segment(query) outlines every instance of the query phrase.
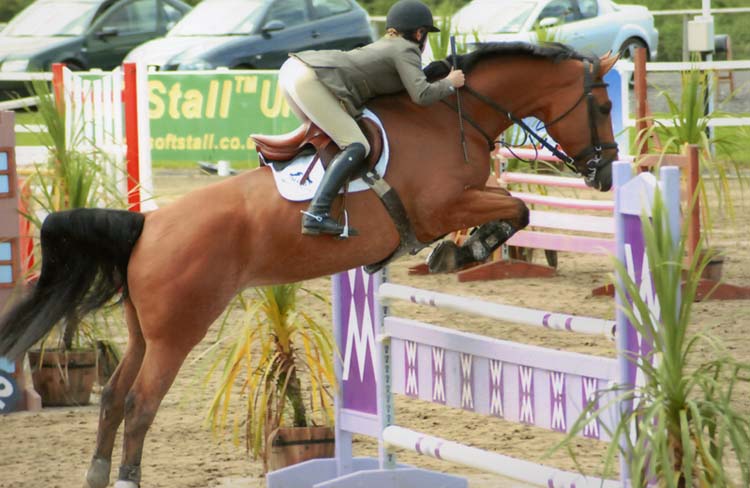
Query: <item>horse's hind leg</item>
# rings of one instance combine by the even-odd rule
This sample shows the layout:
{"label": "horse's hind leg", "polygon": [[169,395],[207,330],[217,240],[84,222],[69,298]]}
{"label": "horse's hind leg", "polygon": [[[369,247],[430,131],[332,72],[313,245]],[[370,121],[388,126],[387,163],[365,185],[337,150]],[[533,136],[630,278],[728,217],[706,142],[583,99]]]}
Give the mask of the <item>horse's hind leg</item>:
{"label": "horse's hind leg", "polygon": [[[512,197],[506,192],[466,192],[473,197],[481,196],[472,200],[482,201],[480,206],[475,201],[463,202],[459,207],[462,213],[466,212],[466,205],[475,205],[475,209],[479,212],[473,219],[481,222],[471,235],[459,246],[451,240],[445,240],[438,244],[428,258],[428,265],[430,273],[452,272],[473,263],[486,261],[493,252],[509,239],[519,230],[528,225],[529,213],[527,208],[521,200]],[[495,219],[482,221],[482,209],[489,213],[486,208],[489,201],[499,204],[492,214]]]}
{"label": "horse's hind leg", "polygon": [[125,398],[133,383],[141,367],[145,350],[145,343],[135,309],[129,299],[123,303],[129,335],[128,343],[120,363],[107,385],[103,389],[101,397],[100,413],[95,452],[86,476],[86,484],[84,488],[103,488],[109,485],[112,452],[118,428],[124,417],[124,410]]}
{"label": "horse's hind leg", "polygon": [[141,476],[141,463],[143,446],[146,434],[154,419],[160,404],[173,382],[192,345],[176,344],[173,338],[163,337],[151,340],[147,337],[146,351],[141,369],[125,401],[125,424],[122,460],[115,488],[138,488]]}

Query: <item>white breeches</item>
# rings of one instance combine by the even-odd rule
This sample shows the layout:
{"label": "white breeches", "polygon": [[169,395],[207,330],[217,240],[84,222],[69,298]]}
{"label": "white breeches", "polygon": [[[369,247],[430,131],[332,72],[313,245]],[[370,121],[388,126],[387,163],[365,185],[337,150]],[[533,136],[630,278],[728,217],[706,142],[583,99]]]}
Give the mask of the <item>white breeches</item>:
{"label": "white breeches", "polygon": [[351,115],[347,112],[342,104],[317,78],[313,69],[305,64],[297,58],[291,57],[281,67],[278,76],[279,83],[293,112],[301,121],[310,120],[327,134],[340,148],[344,148],[353,143],[360,143],[366,148],[366,154],[370,153],[370,146],[365,136]]}

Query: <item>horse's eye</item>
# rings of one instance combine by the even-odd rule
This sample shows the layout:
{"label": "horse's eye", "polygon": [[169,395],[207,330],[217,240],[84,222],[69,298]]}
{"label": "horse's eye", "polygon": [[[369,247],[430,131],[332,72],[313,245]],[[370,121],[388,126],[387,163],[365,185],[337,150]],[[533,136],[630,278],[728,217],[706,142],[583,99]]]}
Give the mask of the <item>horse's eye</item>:
{"label": "horse's eye", "polygon": [[601,105],[600,105],[599,109],[602,114],[606,116],[607,115],[609,115],[612,109],[612,103],[611,101],[607,101],[607,102]]}

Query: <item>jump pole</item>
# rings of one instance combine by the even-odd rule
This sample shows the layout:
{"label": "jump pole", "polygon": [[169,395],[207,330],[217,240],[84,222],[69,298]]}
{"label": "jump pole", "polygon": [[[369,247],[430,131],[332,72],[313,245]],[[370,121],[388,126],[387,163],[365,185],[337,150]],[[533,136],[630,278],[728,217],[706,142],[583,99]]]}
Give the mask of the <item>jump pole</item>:
{"label": "jump pole", "polygon": [[[336,400],[336,458],[310,461],[269,473],[266,478],[268,488],[332,488],[336,487],[381,488],[414,486],[467,487],[467,480],[455,476],[397,464],[393,448],[397,447],[502,475],[531,484],[551,487],[622,486],[622,481],[594,479],[471,447],[396,425],[392,392],[400,392],[423,398],[438,389],[446,395],[430,400],[459,408],[481,410],[475,405],[493,402],[501,407],[499,415],[511,420],[515,408],[537,423],[556,419],[563,428],[585,404],[597,397],[585,387],[604,388],[614,382],[624,385],[637,384],[637,368],[626,358],[649,350],[650,346],[625,319],[621,309],[618,313],[617,344],[620,359],[601,358],[563,351],[555,351],[461,332],[388,315],[387,307],[381,305],[378,294],[393,295],[393,287],[381,285],[382,275],[368,275],[359,269],[334,276],[334,333],[340,352],[335,366],[339,384]],[[648,303],[655,304],[640,225],[641,213],[645,204],[649,209],[657,183],[654,175],[644,174],[632,179],[630,164],[618,163],[614,171],[618,204],[616,218],[620,257]],[[661,184],[675,229],[679,230],[679,169],[661,168]],[[352,434],[368,435],[379,439],[378,459],[353,457]],[[569,369],[557,372],[552,369],[574,368],[580,360],[600,362],[600,379],[581,377],[582,372]],[[589,434],[601,435],[598,423],[613,421],[600,418],[592,422]],[[615,417],[629,405],[613,407]],[[488,395],[482,386],[488,380],[492,394]],[[464,402],[468,397],[472,404],[456,405],[456,401]],[[550,359],[546,360],[538,353],[541,349]]]}
{"label": "jump pole", "polygon": [[407,286],[390,283],[385,283],[380,287],[378,295],[382,300],[399,299],[419,304],[501,320],[531,326],[562,330],[586,334],[604,336],[611,339],[615,338],[615,322],[610,320],[572,315],[539,310],[496,303],[492,303],[470,298],[419,289]]}

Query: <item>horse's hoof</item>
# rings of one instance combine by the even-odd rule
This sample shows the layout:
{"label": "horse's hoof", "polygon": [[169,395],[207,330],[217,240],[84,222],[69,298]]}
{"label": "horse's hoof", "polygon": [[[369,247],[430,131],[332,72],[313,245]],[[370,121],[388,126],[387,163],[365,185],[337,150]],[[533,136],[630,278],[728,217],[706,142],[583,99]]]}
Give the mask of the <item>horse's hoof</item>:
{"label": "horse's hoof", "polygon": [[430,273],[447,273],[455,271],[458,269],[458,246],[452,240],[444,240],[437,245],[427,258],[427,262]]}
{"label": "horse's hoof", "polygon": [[136,483],[132,481],[119,480],[115,483],[114,488],[139,488],[139,484]]}
{"label": "horse's hoof", "polygon": [[106,488],[109,484],[111,465],[110,461],[100,458],[93,458],[91,464],[86,474],[86,483],[83,488]]}

